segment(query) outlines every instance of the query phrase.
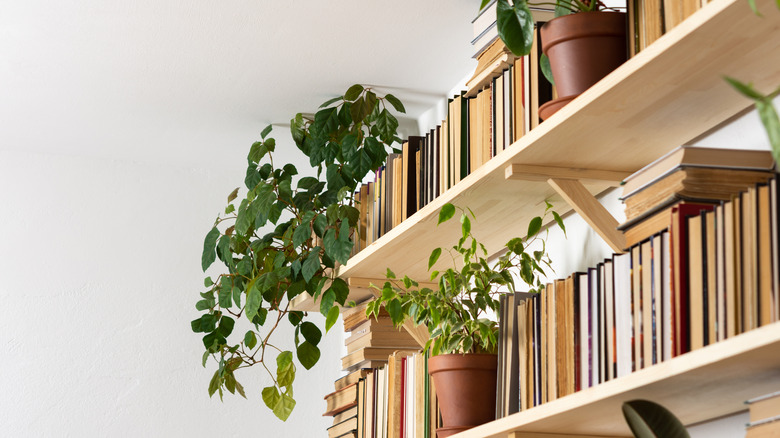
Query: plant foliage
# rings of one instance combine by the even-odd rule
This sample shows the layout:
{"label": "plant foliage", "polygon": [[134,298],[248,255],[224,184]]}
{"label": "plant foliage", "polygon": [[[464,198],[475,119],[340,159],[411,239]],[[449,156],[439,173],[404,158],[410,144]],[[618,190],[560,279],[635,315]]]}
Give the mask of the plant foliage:
{"label": "plant foliage", "polygon": [[[338,305],[344,305],[349,291],[346,282],[332,275],[337,263],[346,263],[353,246],[353,233],[360,217],[353,194],[366,174],[379,168],[386,160],[388,148],[400,141],[396,133],[398,122],[388,108],[404,113],[403,104],[392,95],[378,96],[370,89],[354,84],[343,96],[326,102],[311,119],[298,113],[291,122],[292,136],[297,146],[309,159],[309,164],[317,169],[317,177],[297,177],[298,172],[294,164],[274,162],[275,139],[270,137],[271,125],[262,131],[260,140],[250,147],[245,179],[246,195],[241,199],[237,188],[227,198],[228,204],[205,237],[201,268],[205,271],[219,258],[225,271],[214,278],[207,277],[195,308],[203,314],[191,322],[192,331],[201,333],[204,347],[203,366],[211,357],[218,366],[207,389],[211,397],[218,392],[221,399],[225,390],[246,397],[244,388],[235,378],[236,370],[259,365],[269,374],[272,384],[262,389],[262,399],[278,418],[286,420],[294,409],[293,384],[297,369],[294,358],[307,370],[316,364],[320,356],[321,328],[306,319],[306,313],[290,310],[290,301],[304,293],[320,300],[320,312],[326,316],[325,331],[329,330],[338,318]],[[271,338],[278,328],[287,323],[294,328],[294,351],[284,350]],[[249,330],[237,330],[240,323]]]}
{"label": "plant foliage", "polygon": [[664,407],[656,403],[646,400],[632,400],[622,404],[623,415],[631,430],[635,438],[689,438],[689,434],[683,425],[677,417]]}
{"label": "plant foliage", "polygon": [[[551,267],[546,251],[547,230],[542,231],[542,224],[549,213],[565,232],[564,224],[558,214],[551,210],[552,206],[548,202],[543,216],[533,218],[528,226],[526,239],[514,238],[507,243],[505,251],[492,266],[488,261],[487,249],[473,236],[472,221],[476,219],[472,211],[460,209],[461,234],[456,244],[449,248],[436,248],[430,254],[428,266],[431,281],[437,282],[437,289],[420,288],[418,282],[406,276],[399,280],[388,268],[387,280],[381,290],[381,295],[367,306],[367,316],[378,316],[381,307],[385,307],[395,325],[399,326],[409,319],[416,325],[426,324],[431,338],[424,347],[433,354],[495,352],[497,347],[497,322],[488,317],[499,310],[498,296],[503,290],[514,291],[516,278],[529,287],[531,292],[539,292],[543,286],[544,267]],[[457,209],[451,204],[445,204],[439,212],[439,224],[454,219]],[[442,255],[449,256],[453,266],[443,271],[432,270]],[[535,251],[529,249],[538,240],[542,249]]]}

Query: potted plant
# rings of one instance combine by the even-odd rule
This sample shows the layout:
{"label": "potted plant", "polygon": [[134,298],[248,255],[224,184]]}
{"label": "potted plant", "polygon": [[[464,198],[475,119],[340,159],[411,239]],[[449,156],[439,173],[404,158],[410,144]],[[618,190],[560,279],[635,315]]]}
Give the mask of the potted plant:
{"label": "potted plant", "polygon": [[[388,107],[404,113],[404,106],[392,95],[378,96],[370,89],[354,84],[344,95],[324,103],[312,119],[297,115],[291,122],[292,136],[297,146],[309,159],[309,164],[317,170],[316,175],[299,178],[294,164],[274,162],[276,142],[270,137],[271,125],[261,132],[262,140],[253,144],[249,152],[245,182],[247,193],[241,198],[237,187],[227,198],[228,204],[206,236],[202,254],[202,268],[205,272],[217,258],[224,264],[222,273],[204,278],[205,289],[194,307],[203,314],[191,322],[192,331],[201,333],[204,347],[203,366],[212,358],[217,367],[208,387],[210,397],[218,392],[221,398],[224,390],[246,396],[235,375],[239,369],[254,367],[266,370],[272,383],[261,391],[263,400],[279,419],[286,420],[294,408],[293,386],[296,370],[294,358],[308,370],[320,357],[318,346],[323,331],[307,319],[305,313],[289,309],[290,301],[304,292],[320,300],[320,313],[326,316],[326,332],[340,316],[337,304],[345,304],[349,289],[346,282],[332,275],[335,263],[346,263],[353,246],[353,234],[360,215],[352,195],[364,176],[382,166],[393,143],[401,143],[396,134],[398,123]],[[294,351],[286,350],[273,336],[277,329],[289,323],[294,330]]]}
{"label": "potted plant", "polygon": [[[607,7],[600,0],[555,0],[555,18],[543,25],[540,31],[543,54],[542,69],[548,79],[555,84],[559,97],[541,106],[539,110],[541,119],[547,118],[627,60],[626,14]],[[510,4],[508,0],[497,0],[497,20],[498,34],[508,48],[517,56],[529,55],[534,36],[534,22],[529,5],[552,4],[544,1],[536,2],[517,0]],[[483,7],[489,0],[482,0]]]}
{"label": "potted plant", "polygon": [[[437,431],[439,438],[451,435],[495,419],[496,386],[484,382],[496,382],[497,356],[497,321],[488,317],[499,310],[499,295],[505,291],[514,292],[516,276],[534,292],[541,291],[545,266],[550,266],[545,247],[546,232],[541,231],[544,219],[549,213],[565,232],[561,217],[552,210],[548,202],[543,216],[532,218],[528,226],[526,239],[514,238],[507,243],[505,253],[493,264],[489,264],[487,250],[473,235],[471,225],[474,215],[468,210],[461,210],[460,218],[462,234],[453,247],[433,249],[429,258],[428,269],[432,270],[442,254],[450,255],[453,266],[443,271],[431,270],[430,278],[438,284],[437,289],[419,288],[419,283],[405,276],[400,280],[388,268],[387,279],[378,298],[367,305],[367,316],[377,316],[381,307],[385,307],[395,325],[400,326],[407,320],[426,325],[430,336],[424,347],[432,356],[429,361],[429,371],[436,387],[444,426]],[[446,204],[440,209],[438,224],[454,218],[457,209],[451,204]],[[531,249],[534,242],[542,247],[536,251]]]}

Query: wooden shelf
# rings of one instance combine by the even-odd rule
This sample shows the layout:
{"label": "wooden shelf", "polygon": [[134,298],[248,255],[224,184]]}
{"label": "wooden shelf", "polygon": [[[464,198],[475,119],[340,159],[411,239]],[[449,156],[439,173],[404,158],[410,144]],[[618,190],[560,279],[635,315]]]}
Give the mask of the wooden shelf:
{"label": "wooden shelf", "polygon": [[[722,79],[723,74],[751,82],[760,90],[772,90],[780,83],[780,14],[772,0],[760,0],[756,2],[764,17],[756,17],[745,0],[714,0],[638,54],[539,126],[408,219],[359,253],[337,272],[340,277],[383,278],[386,268],[419,280],[428,280],[427,262],[431,249],[440,246],[451,246],[459,233],[458,222],[436,227],[438,210],[446,202],[472,209],[476,215],[473,231],[492,253],[498,252],[511,237],[522,235],[530,218],[541,213],[546,199],[552,202],[560,214],[568,211],[566,204],[546,182],[506,180],[506,167],[516,164],[617,172],[630,174],[674,148],[710,130],[752,104],[736,92]],[[589,193],[598,194],[607,189],[610,184],[583,181]],[[300,297],[292,305],[299,310],[316,309],[313,300]],[[362,290],[350,294],[350,299],[358,301],[370,297],[370,291]]]}
{"label": "wooden shelf", "polygon": [[454,436],[458,438],[504,438],[515,431],[577,436],[581,435],[604,436],[632,436],[622,414],[621,406],[624,401],[636,399],[648,399],[664,405],[687,425],[746,410],[744,401],[757,396],[780,390],[780,322],[769,325],[680,356],[671,360],[507,417],[469,430]]}

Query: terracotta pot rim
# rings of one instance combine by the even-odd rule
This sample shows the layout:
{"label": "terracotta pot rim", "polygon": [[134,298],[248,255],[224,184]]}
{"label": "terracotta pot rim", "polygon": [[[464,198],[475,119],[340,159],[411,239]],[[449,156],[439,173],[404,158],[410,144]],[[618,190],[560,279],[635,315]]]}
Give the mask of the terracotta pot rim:
{"label": "terracotta pot rim", "polygon": [[497,354],[446,354],[429,357],[429,369],[428,373],[432,375],[439,372],[454,370],[464,370],[468,369],[475,370],[492,370],[497,369]]}
{"label": "terracotta pot rim", "polygon": [[[547,53],[550,47],[557,44],[574,39],[586,37],[598,37],[625,36],[625,26],[613,28],[598,27],[598,32],[588,28],[571,29],[569,25],[562,23],[571,20],[585,22],[596,19],[583,17],[603,17],[601,21],[617,20],[619,16],[621,21],[625,20],[626,15],[624,12],[606,11],[593,11],[576,13],[554,18],[543,25],[541,29],[546,34],[547,38],[542,38],[542,52]],[[549,34],[550,28],[557,25],[560,28],[567,28],[565,32],[558,30],[561,35],[553,39]]]}

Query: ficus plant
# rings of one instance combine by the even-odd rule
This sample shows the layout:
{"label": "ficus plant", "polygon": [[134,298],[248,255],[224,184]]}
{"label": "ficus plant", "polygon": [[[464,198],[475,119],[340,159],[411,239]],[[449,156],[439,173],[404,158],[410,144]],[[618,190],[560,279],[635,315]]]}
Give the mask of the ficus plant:
{"label": "ficus plant", "polygon": [[[488,317],[499,310],[499,294],[514,291],[516,282],[525,284],[530,292],[540,292],[544,286],[542,282],[546,268],[550,268],[550,260],[545,248],[548,230],[541,229],[545,220],[550,214],[565,233],[564,223],[548,202],[544,214],[531,219],[528,225],[526,238],[513,238],[506,244],[506,250],[493,265],[489,262],[487,248],[477,240],[472,231],[472,220],[477,219],[469,209],[459,209],[451,204],[444,204],[439,213],[438,224],[451,220],[455,215],[460,210],[461,235],[451,248],[436,248],[431,252],[428,263],[431,281],[436,282],[437,288],[420,288],[418,282],[406,276],[399,279],[388,269],[387,274],[388,280],[384,284],[378,297],[367,305],[367,315],[377,317],[381,308],[385,307],[395,325],[399,326],[409,319],[416,325],[426,324],[430,337],[424,348],[433,355],[453,353],[494,353],[497,348],[497,321]],[[451,259],[451,266],[444,271],[431,270],[443,254]],[[531,250],[536,244],[542,247],[537,250]]]}
{"label": "ficus plant", "polygon": [[[295,164],[274,162],[276,143],[269,126],[262,131],[260,141],[254,143],[249,150],[243,198],[238,187],[227,198],[228,206],[218,215],[204,242],[201,265],[204,272],[218,259],[222,264],[222,273],[204,278],[205,289],[194,307],[203,314],[191,322],[192,331],[201,334],[205,350],[202,359],[204,368],[210,359],[217,367],[208,386],[208,394],[223,396],[224,390],[246,397],[244,388],[236,378],[237,370],[254,367],[266,372],[271,383],[262,390],[262,399],[278,418],[286,421],[295,406],[293,387],[298,363],[308,370],[320,359],[321,328],[307,319],[307,313],[290,310],[290,301],[304,293],[320,301],[320,313],[326,316],[325,331],[329,330],[339,317],[338,305],[344,305],[349,291],[347,283],[332,274],[337,263],[345,264],[352,251],[355,228],[359,221],[354,192],[364,177],[384,164],[389,149],[401,141],[397,135],[398,122],[389,109],[405,113],[402,103],[392,95],[379,96],[369,88],[354,84],[343,96],[325,102],[311,119],[298,113],[291,122],[292,136],[298,148],[307,156],[317,176],[299,177]],[[293,340],[281,340],[273,335],[285,324],[294,328]],[[283,345],[294,345],[293,351],[286,350]]]}

